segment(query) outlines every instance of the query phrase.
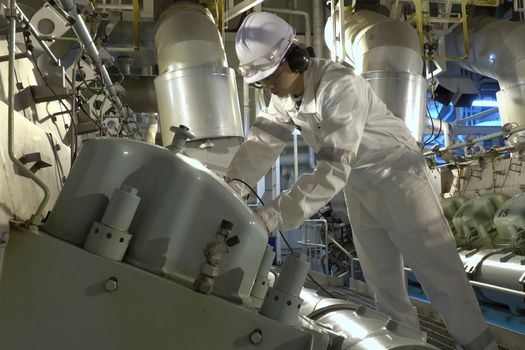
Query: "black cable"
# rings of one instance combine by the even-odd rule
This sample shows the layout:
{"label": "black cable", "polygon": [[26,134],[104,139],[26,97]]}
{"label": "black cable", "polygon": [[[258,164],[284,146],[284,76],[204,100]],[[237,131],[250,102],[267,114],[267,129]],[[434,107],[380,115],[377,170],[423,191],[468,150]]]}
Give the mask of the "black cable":
{"label": "black cable", "polygon": [[435,130],[434,126],[434,122],[427,104],[426,105],[427,115],[430,120],[432,128],[432,130],[430,135],[427,140],[423,140],[423,147],[427,146],[430,142],[430,141],[434,135]]}
{"label": "black cable", "polygon": [[[232,178],[225,176],[224,178],[226,182],[236,181],[240,182],[250,189],[250,190],[256,197],[261,203],[263,205],[265,205],[263,201],[253,188],[244,181],[240,179],[236,178]],[[307,275],[311,281],[315,284],[324,292],[329,296],[335,298],[337,297],[332,294],[312,277],[309,272]],[[285,238],[283,234],[279,229],[278,231],[282,238],[285,243],[292,253],[293,255],[294,250]],[[328,246],[327,249],[328,251]]]}
{"label": "black cable", "polygon": [[435,100],[433,100],[434,106],[436,110],[438,119],[440,122],[440,126],[437,133],[432,140],[429,141],[429,144],[437,140],[437,139],[440,135],[442,130],[443,123],[440,117],[442,111],[444,107],[444,104],[442,108],[438,110],[438,107]]}

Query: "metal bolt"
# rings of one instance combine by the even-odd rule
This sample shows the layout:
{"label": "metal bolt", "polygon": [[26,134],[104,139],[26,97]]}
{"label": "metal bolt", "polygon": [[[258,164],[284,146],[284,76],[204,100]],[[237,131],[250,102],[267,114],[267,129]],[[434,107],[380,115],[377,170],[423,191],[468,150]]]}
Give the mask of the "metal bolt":
{"label": "metal bolt", "polygon": [[256,329],[252,331],[249,337],[250,342],[255,345],[257,345],[261,343],[262,341],[262,332],[260,329]]}
{"label": "metal bolt", "polygon": [[118,281],[116,277],[111,277],[104,282],[104,287],[106,291],[112,293],[118,290]]}

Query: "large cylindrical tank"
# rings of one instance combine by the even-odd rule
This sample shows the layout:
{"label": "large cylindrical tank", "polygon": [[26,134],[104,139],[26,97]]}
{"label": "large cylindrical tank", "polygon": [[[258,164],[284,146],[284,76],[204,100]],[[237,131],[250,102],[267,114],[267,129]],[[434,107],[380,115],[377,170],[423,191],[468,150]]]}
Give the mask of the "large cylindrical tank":
{"label": "large cylindrical tank", "polygon": [[493,247],[493,241],[497,231],[492,220],[497,210],[510,196],[502,193],[488,193],[472,199],[459,208],[453,218],[452,222],[456,232],[456,242],[458,246],[471,249],[476,248],[484,248]]}
{"label": "large cylindrical tank", "polygon": [[525,193],[521,192],[510,199],[503,204],[494,217],[494,223],[498,232],[498,236],[495,243],[498,245],[506,245],[511,246],[517,254],[525,255]]}
{"label": "large cylindrical tank", "polygon": [[101,220],[113,191],[125,185],[138,189],[138,195],[141,200],[128,232],[133,235],[125,260],[132,264],[157,274],[167,276],[191,284],[198,274],[200,265],[205,261],[203,249],[207,243],[213,241],[222,219],[233,223],[233,234],[238,236],[239,243],[231,248],[221,261],[220,274],[215,280],[214,293],[237,301],[247,301],[260,263],[266,248],[267,235],[250,210],[223,181],[197,161],[180,154],[175,154],[161,147],[127,140],[103,139],[86,142],[70,173],[67,181],[43,229],[45,232],[77,245],[82,245],[93,222]]}

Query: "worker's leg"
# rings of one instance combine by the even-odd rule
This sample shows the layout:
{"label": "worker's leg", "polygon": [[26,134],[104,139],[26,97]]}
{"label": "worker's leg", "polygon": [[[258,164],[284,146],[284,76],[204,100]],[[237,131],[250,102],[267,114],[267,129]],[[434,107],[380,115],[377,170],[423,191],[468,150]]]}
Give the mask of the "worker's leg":
{"label": "worker's leg", "polygon": [[397,321],[419,328],[419,324],[416,311],[409,301],[406,289],[403,267],[403,260],[400,254],[383,229],[370,215],[362,205],[359,199],[353,195],[346,188],[345,193],[352,227],[354,243],[361,267],[367,283],[375,295],[377,310],[387,314]]}
{"label": "worker's leg", "polygon": [[450,333],[463,349],[497,349],[480,310],[478,302],[466,276],[462,263],[456,250],[454,239],[440,206],[438,199],[431,186],[430,175],[424,160],[420,154],[409,154],[407,164],[402,164],[402,170],[392,170],[381,182],[379,190],[383,192],[384,201],[378,202],[384,206],[375,209],[382,213],[379,220],[388,228],[389,236],[414,272],[434,307],[440,312]]}

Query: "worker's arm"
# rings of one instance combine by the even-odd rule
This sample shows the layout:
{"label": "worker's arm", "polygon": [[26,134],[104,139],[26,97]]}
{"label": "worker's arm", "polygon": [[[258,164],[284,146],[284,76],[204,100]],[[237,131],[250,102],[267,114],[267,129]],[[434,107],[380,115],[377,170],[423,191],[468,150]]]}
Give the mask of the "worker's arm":
{"label": "worker's arm", "polygon": [[[253,188],[258,180],[267,173],[274,163],[286,144],[290,140],[294,126],[289,118],[278,105],[273,96],[270,105],[258,115],[247,136],[232,160],[226,172],[226,176],[243,180]],[[242,196],[249,194],[249,189],[241,183],[237,181],[232,181],[231,186]]]}
{"label": "worker's arm", "polygon": [[361,97],[363,93],[361,89],[356,88],[357,83],[351,75],[328,83],[318,93],[317,98],[321,108],[322,117],[320,135],[320,150],[316,153],[317,167],[311,174],[302,175],[290,189],[285,191],[259,211],[270,232],[279,229],[289,229],[296,228],[307,218],[314,214],[338,193],[345,185],[348,179],[351,167],[350,163],[357,153],[364,129],[367,115],[367,109]]}

